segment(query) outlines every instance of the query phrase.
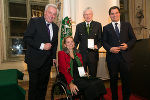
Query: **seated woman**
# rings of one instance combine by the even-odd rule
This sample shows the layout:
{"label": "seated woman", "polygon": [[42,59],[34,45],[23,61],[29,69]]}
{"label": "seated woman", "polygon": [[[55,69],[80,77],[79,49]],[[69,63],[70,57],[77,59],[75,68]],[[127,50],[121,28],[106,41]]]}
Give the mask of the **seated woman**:
{"label": "seated woman", "polygon": [[77,95],[79,91],[81,91],[85,94],[84,95],[85,100],[100,100],[100,97],[106,94],[106,90],[102,80],[98,79],[99,78],[94,78],[88,77],[88,76],[84,71],[84,67],[81,65],[83,65],[82,58],[81,54],[77,52],[78,51],[74,48],[75,46],[73,39],[73,37],[69,36],[64,38],[64,47],[63,51],[59,51],[58,54],[58,64],[59,72],[60,72],[64,75],[66,80],[68,84],[68,88],[69,88],[72,94],[73,95]]}

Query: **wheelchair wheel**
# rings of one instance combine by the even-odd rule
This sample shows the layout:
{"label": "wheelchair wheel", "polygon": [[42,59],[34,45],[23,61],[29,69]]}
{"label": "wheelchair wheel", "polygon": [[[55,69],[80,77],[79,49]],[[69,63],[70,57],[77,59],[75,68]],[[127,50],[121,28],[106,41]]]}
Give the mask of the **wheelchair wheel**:
{"label": "wheelchair wheel", "polygon": [[67,90],[65,84],[64,84],[61,82],[56,82],[52,87],[51,96],[51,100],[72,100],[71,95],[70,97],[67,93]]}

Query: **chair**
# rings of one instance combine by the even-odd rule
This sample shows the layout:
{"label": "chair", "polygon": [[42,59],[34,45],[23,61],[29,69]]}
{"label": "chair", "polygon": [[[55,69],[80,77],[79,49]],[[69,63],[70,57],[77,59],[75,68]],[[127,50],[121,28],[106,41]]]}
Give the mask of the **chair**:
{"label": "chair", "polygon": [[[58,69],[59,68],[55,65],[57,76],[56,74],[56,78],[55,82],[52,87],[51,94],[51,100],[77,100],[75,99],[80,100],[84,100],[83,92],[79,92],[77,96],[72,96],[70,90],[68,90],[67,86],[67,82],[63,74],[61,73],[59,73]],[[105,100],[103,94],[100,98],[100,100]]]}
{"label": "chair", "polygon": [[[57,75],[56,74],[56,79],[54,84],[53,84],[51,92],[51,100],[74,100],[75,98],[76,97],[72,96],[70,90],[68,90],[67,86],[67,82],[63,74],[61,73],[59,73],[57,66],[55,66]],[[84,97],[80,95],[83,93],[79,93],[79,95],[75,96],[80,98],[77,100],[82,100],[83,98]]]}

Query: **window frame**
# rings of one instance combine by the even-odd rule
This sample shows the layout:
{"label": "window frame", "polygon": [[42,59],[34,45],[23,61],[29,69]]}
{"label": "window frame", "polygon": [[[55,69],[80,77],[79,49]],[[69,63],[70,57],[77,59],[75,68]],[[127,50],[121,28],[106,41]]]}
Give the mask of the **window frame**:
{"label": "window frame", "polygon": [[[7,0],[4,2],[6,6],[5,6],[4,10],[5,8],[6,13],[4,13],[5,22],[6,22],[5,28],[6,36],[5,34],[6,40],[6,59],[5,57],[4,61],[23,61],[24,59],[24,54],[16,55],[11,54],[11,50],[10,47],[12,47],[11,39],[16,38],[16,39],[21,38],[23,39],[23,36],[11,36],[10,28],[11,26],[10,27],[10,22],[11,20],[16,21],[14,20],[19,21],[26,21],[28,25],[28,23],[31,17],[31,5],[44,6],[45,9],[45,5],[48,4],[49,0],[35,0],[37,1],[33,0],[12,0],[14,1],[10,0]],[[25,4],[26,6],[26,10],[27,16],[25,17],[12,17],[8,14],[10,13],[9,10],[9,3],[14,3]],[[25,48],[22,50],[25,51]]]}

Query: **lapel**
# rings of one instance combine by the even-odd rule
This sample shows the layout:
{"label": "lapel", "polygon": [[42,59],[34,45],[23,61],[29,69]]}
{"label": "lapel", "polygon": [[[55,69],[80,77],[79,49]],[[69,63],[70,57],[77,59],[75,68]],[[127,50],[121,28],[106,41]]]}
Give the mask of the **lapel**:
{"label": "lapel", "polygon": [[[91,31],[93,30],[94,22],[92,20],[90,24],[89,34],[90,36],[93,32]],[[87,36],[88,34],[86,24],[86,22],[83,22],[83,28],[86,33]]]}
{"label": "lapel", "polygon": [[94,26],[95,26],[93,21],[92,20],[90,24],[89,35],[92,35],[93,34],[93,30]]}
{"label": "lapel", "polygon": [[52,22],[53,34],[52,41],[55,39],[57,31],[56,29],[57,29],[54,23]]}
{"label": "lapel", "polygon": [[123,30],[125,29],[122,29],[126,26],[123,25],[126,25],[122,22],[120,22],[121,26],[120,27],[120,39],[122,39],[124,34],[123,35]]}
{"label": "lapel", "polygon": [[83,29],[87,36],[88,32],[87,34],[86,22],[83,22]]}
{"label": "lapel", "polygon": [[46,41],[49,41],[50,43],[49,34],[48,36],[48,31],[44,17],[41,17],[41,22],[38,24],[40,24],[40,28],[43,29],[42,32],[43,30],[42,34],[44,34]]}
{"label": "lapel", "polygon": [[40,21],[41,27],[42,28],[46,31],[43,32],[48,32],[47,29],[46,23],[44,17],[41,17],[41,23]]}
{"label": "lapel", "polygon": [[110,33],[111,31],[113,35],[115,35],[117,39],[119,39],[116,33],[112,24],[111,22],[109,25],[108,23],[108,28],[110,31]]}
{"label": "lapel", "polygon": [[48,31],[44,17],[42,17],[41,21],[43,21],[39,24],[41,24],[41,28],[43,28],[43,32],[44,30],[43,35],[45,32],[46,39],[50,42],[51,42],[54,40],[57,34],[56,35],[57,31],[56,29],[57,29],[54,23],[52,22],[53,36],[51,41],[50,40],[48,33]]}

